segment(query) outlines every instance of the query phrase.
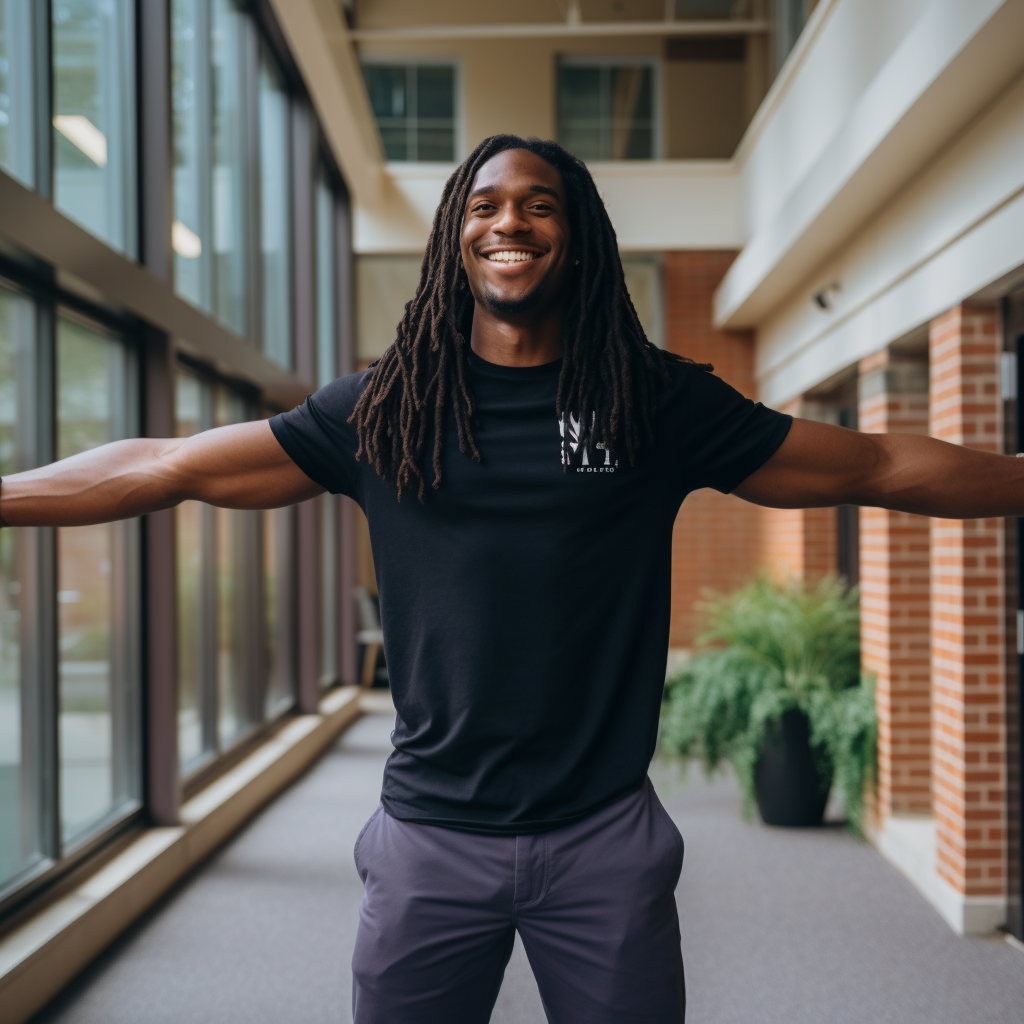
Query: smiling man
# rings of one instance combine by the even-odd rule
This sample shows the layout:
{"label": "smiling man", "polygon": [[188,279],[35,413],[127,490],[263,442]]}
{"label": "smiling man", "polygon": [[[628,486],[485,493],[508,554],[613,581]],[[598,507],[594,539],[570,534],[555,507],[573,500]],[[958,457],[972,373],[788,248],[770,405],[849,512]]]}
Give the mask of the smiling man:
{"label": "smiling man", "polygon": [[1024,463],[916,436],[870,435],[786,417],[744,398],[703,367],[658,350],[646,340],[626,291],[613,229],[586,167],[554,143],[501,135],[482,142],[447,183],[424,256],[420,284],[384,357],[363,373],[336,380],[289,413],[184,439],[123,441],[1,481],[0,518],[9,525],[75,525],[133,516],[191,499],[234,508],[275,508],[329,490],[358,500],[369,521],[397,719],[379,807],[357,840],[355,856],[365,887],[353,964],[356,1024],[472,1024],[488,1020],[518,929],[551,1020],[560,1024],[680,1024],[686,1011],[675,894],[684,845],[646,778],[655,744],[667,653],[672,528],[687,493],[708,486],[777,508],[867,504],[956,519],[1024,513]]}

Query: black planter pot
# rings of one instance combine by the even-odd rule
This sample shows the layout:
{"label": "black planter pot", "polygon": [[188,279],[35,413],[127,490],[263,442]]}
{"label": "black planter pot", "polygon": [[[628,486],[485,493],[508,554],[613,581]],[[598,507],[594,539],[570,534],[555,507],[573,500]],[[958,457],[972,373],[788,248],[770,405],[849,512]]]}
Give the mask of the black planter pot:
{"label": "black planter pot", "polygon": [[792,708],[784,713],[779,721],[767,729],[755,773],[756,798],[759,812],[764,822],[769,825],[803,827],[821,824],[831,785],[831,774],[823,778],[809,743],[809,724],[806,715],[800,709]]}

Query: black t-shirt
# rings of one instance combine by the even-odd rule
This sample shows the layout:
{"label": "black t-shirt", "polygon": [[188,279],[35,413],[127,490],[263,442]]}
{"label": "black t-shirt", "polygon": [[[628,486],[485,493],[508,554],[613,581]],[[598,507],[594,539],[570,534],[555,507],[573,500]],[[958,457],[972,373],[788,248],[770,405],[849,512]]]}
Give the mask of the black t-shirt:
{"label": "black t-shirt", "polygon": [[547,830],[583,817],[642,785],[655,747],[669,636],[672,529],[685,494],[702,486],[729,492],[766,461],[783,441],[792,419],[745,398],[720,379],[688,363],[671,366],[672,384],[660,396],[653,443],[645,445],[635,467],[626,468],[607,450],[580,451],[575,417],[560,425],[554,414],[559,363],[527,368],[493,365],[470,353],[470,373],[479,418],[475,436],[483,460],[478,464],[459,452],[453,417],[448,416],[441,486],[419,501],[414,489],[401,500],[364,460],[356,461],[357,439],[348,418],[367,379],[366,372],[338,379],[270,423],[279,442],[300,468],[328,491],[352,496],[368,516],[388,668],[397,717],[382,790],[382,804],[395,818],[486,833],[523,834]]}

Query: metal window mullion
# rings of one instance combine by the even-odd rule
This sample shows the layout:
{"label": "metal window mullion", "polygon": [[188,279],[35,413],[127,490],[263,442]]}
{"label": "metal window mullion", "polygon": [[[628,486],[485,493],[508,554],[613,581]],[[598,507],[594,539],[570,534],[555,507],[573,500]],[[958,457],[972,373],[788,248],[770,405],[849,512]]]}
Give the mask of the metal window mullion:
{"label": "metal window mullion", "polygon": [[265,352],[264,326],[262,322],[261,282],[262,252],[261,192],[262,180],[259,141],[259,42],[257,30],[251,16],[239,18],[239,30],[243,37],[239,48],[241,85],[240,101],[243,111],[244,136],[242,146],[246,159],[245,202],[249,213],[248,222],[251,227],[242,243],[249,256],[246,261],[247,291],[248,337],[261,352]]}
{"label": "metal window mullion", "polygon": [[[218,725],[218,680],[217,676],[219,613],[216,508],[204,503],[200,505],[200,542],[202,546],[200,566],[200,668],[198,681],[203,758],[216,754],[219,748]],[[201,387],[200,429],[205,430],[213,427],[213,387],[208,380],[202,380]]]}
{"label": "metal window mullion", "polygon": [[213,27],[211,0],[202,0],[198,5],[198,25],[195,33],[196,99],[198,143],[196,149],[196,157],[199,168],[197,175],[199,185],[198,218],[201,238],[206,241],[199,259],[201,264],[200,285],[200,302],[203,309],[210,311],[215,309],[217,290],[216,282],[217,268],[215,249],[213,214],[213,105],[214,101],[211,40]]}
{"label": "metal window mullion", "polygon": [[[39,753],[43,851],[50,859],[59,859],[62,853],[60,817],[58,645],[57,612],[57,532],[55,527],[35,528],[35,598],[33,611],[36,626],[32,653],[33,671],[39,693]],[[35,400],[36,461],[41,465],[51,462],[56,458],[56,313],[53,297],[49,296],[38,303],[36,319]]]}
{"label": "metal window mullion", "polygon": [[38,0],[33,6],[33,28],[32,32],[34,93],[34,182],[36,190],[46,199],[52,200],[53,196],[52,61],[52,17],[50,0]]}
{"label": "metal window mullion", "polygon": [[418,99],[416,83],[416,74],[417,66],[409,63],[406,67],[407,93],[406,103],[407,133],[407,149],[410,161],[418,161],[419,156],[418,151],[417,127],[418,123]]}

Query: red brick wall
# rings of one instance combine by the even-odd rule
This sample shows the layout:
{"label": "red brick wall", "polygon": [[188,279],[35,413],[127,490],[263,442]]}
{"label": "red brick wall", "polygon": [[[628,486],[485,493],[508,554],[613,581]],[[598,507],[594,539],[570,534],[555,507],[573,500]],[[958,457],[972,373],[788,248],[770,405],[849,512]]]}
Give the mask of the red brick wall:
{"label": "red brick wall", "polygon": [[[699,626],[694,607],[708,589],[725,592],[743,585],[753,576],[760,552],[760,510],[740,499],[704,489],[687,497],[676,523],[673,541],[672,613],[670,646],[689,647]],[[712,295],[736,254],[730,251],[691,251],[665,253],[664,271],[666,315],[666,347],[699,362],[712,362],[718,375],[746,395],[754,396],[753,359],[753,333],[716,331],[712,322]]]}
{"label": "red brick wall", "polygon": [[[879,771],[876,810],[882,816],[931,811],[930,609],[929,518],[864,506],[860,512],[860,599],[862,662],[865,670],[876,675]],[[929,415],[927,368],[925,362],[892,364],[886,351],[861,362],[861,394],[858,417],[860,430],[870,433],[928,433]]]}
{"label": "red brick wall", "polygon": [[[1004,713],[1006,684],[1004,538],[1002,519],[964,521],[933,519],[931,532],[932,578],[933,811],[936,819],[938,872],[960,892],[970,896],[1003,895],[1006,881],[1005,728]],[[930,434],[948,441],[988,451],[1001,451],[1002,407],[999,384],[1000,334],[996,308],[958,306],[933,321],[930,328]]]}
{"label": "red brick wall", "polygon": [[[761,561],[770,575],[778,581],[800,580],[813,587],[823,576],[837,572],[837,531],[836,510],[832,508],[809,509],[765,509],[761,510],[762,528],[762,542]],[[782,407],[780,411],[799,417],[802,411],[803,399],[797,399]]]}

